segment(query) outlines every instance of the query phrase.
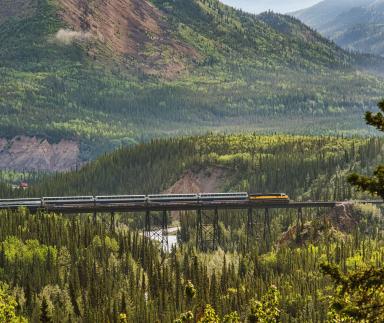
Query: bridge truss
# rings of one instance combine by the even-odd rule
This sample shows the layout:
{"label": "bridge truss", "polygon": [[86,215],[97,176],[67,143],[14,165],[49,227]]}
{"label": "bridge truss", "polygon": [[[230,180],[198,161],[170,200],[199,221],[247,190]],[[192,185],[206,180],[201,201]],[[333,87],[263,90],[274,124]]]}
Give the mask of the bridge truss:
{"label": "bridge truss", "polygon": [[[257,203],[250,201],[225,201],[193,202],[189,203],[183,202],[174,202],[143,204],[112,204],[114,203],[100,205],[82,204],[70,204],[50,205],[44,209],[46,211],[67,214],[93,214],[93,220],[96,221],[97,213],[109,213],[111,216],[111,230],[114,230],[116,212],[129,213],[137,212],[144,213],[144,224],[143,235],[148,238],[156,240],[160,242],[164,249],[169,249],[168,226],[171,211],[192,211],[196,212],[196,219],[195,223],[196,235],[196,248],[206,251],[217,249],[220,243],[220,232],[219,228],[220,210],[247,210],[247,222],[246,232],[248,245],[254,240],[256,229],[260,224],[263,228],[262,235],[256,238],[265,242],[271,241],[272,234],[271,229],[271,210],[278,209],[297,209],[296,237],[299,237],[304,225],[303,212],[304,208],[330,209],[342,204],[354,204],[358,203],[379,205],[384,203],[382,200],[374,201],[353,201],[309,202],[269,203]],[[0,204],[0,209],[16,209],[24,205],[15,205],[11,207],[2,207]],[[41,209],[41,207],[32,207],[28,207],[32,213]],[[259,222],[263,223],[255,223],[256,217]],[[153,217],[154,212],[159,216]]]}

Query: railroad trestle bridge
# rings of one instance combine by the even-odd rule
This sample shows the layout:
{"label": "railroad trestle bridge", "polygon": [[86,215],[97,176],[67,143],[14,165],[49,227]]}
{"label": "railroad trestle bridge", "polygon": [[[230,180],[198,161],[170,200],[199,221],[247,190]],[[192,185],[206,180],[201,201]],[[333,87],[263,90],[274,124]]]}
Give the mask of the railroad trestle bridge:
{"label": "railroad trestle bridge", "polygon": [[[26,207],[32,212],[36,212],[39,210],[64,214],[92,214],[96,223],[98,213],[106,214],[110,214],[110,219],[111,231],[115,226],[115,213],[144,213],[144,230],[143,235],[151,239],[156,239],[163,245],[164,249],[168,249],[168,224],[171,211],[192,211],[196,212],[196,247],[202,250],[213,250],[218,247],[219,237],[219,210],[247,210],[247,241],[253,237],[255,223],[254,219],[255,209],[259,216],[261,209],[263,213],[263,229],[262,238],[267,241],[271,236],[271,216],[270,211],[274,209],[293,209],[297,210],[297,218],[296,229],[298,234],[303,228],[304,223],[303,216],[303,209],[331,209],[341,205],[354,204],[370,204],[379,205],[384,204],[383,200],[357,200],[355,201],[340,201],[318,202],[313,201],[303,202],[290,201],[287,203],[244,201],[225,201],[175,202],[141,203],[129,203],[125,204],[119,203],[111,203],[99,205],[81,204],[51,204],[44,207],[24,204],[8,206],[0,205],[0,209],[16,209],[20,207]],[[154,213],[159,216],[154,220]]]}

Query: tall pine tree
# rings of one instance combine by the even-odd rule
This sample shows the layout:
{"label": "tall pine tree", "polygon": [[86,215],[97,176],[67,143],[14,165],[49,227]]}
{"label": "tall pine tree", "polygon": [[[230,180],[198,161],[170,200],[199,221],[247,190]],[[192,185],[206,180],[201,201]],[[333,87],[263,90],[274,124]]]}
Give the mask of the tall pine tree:
{"label": "tall pine tree", "polygon": [[[349,182],[360,190],[369,192],[373,194],[376,194],[383,198],[384,198],[384,165],[379,165],[374,172],[372,177],[365,176],[356,174],[357,173],[351,174],[348,178]],[[368,125],[374,126],[380,131],[384,132],[384,100],[379,102],[378,106],[381,112],[375,113],[370,112],[366,112],[365,119]]]}

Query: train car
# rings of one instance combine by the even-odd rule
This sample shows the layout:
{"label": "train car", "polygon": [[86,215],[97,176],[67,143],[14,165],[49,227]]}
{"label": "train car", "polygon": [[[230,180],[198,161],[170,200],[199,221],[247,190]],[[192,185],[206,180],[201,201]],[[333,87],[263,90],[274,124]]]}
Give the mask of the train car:
{"label": "train car", "polygon": [[287,194],[283,193],[258,193],[256,194],[249,194],[249,200],[253,202],[276,203],[289,203],[289,197]]}
{"label": "train car", "polygon": [[55,205],[87,205],[91,204],[93,205],[96,199],[92,196],[69,196],[67,197],[43,197],[42,200],[42,206]]}
{"label": "train car", "polygon": [[0,208],[8,208],[6,207],[12,208],[21,206],[30,207],[40,207],[42,206],[42,202],[40,198],[21,198],[17,199],[0,199]]}
{"label": "train car", "polygon": [[185,202],[198,201],[198,194],[154,194],[148,196],[148,202]]}
{"label": "train car", "polygon": [[244,192],[240,192],[236,193],[203,193],[199,194],[199,200],[204,201],[238,201],[247,200],[248,198],[248,193]]}
{"label": "train car", "polygon": [[144,203],[148,200],[147,199],[146,195],[116,195],[112,196],[96,196],[95,199],[95,203],[96,205],[101,204],[121,204],[140,203]]}

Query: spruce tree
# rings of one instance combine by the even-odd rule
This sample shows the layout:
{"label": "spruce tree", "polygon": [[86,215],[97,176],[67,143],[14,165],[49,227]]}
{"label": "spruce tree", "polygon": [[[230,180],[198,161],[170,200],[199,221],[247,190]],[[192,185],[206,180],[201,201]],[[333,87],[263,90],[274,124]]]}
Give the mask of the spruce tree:
{"label": "spruce tree", "polygon": [[40,309],[41,312],[40,317],[40,322],[43,323],[51,323],[52,321],[50,317],[49,318],[48,308],[48,304],[44,296],[42,302]]}
{"label": "spruce tree", "polygon": [[335,322],[383,322],[384,318],[384,268],[371,268],[359,270],[348,274],[343,274],[336,265],[321,264],[321,271],[325,274],[330,276],[334,282],[336,291],[335,295],[331,296],[330,317],[330,321]]}
{"label": "spruce tree", "polygon": [[[379,165],[374,172],[372,177],[360,175],[356,174],[357,173],[351,174],[348,178],[349,182],[360,190],[369,192],[373,194],[376,194],[383,198],[384,198],[384,165]],[[378,105],[381,112],[375,113],[370,112],[366,112],[365,117],[367,124],[375,127],[380,131],[384,132],[384,99]]]}

